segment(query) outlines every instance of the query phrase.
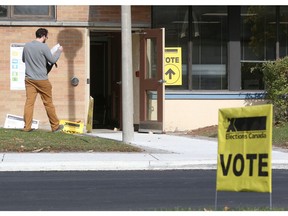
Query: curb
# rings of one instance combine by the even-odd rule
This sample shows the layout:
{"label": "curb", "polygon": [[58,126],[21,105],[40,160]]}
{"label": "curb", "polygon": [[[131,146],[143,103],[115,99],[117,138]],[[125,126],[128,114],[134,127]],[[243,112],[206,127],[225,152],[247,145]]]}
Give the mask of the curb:
{"label": "curb", "polygon": [[[209,170],[217,170],[217,165],[216,161],[211,160],[203,161],[157,161],[153,160],[141,161],[116,161],[75,161],[49,162],[45,161],[31,162],[0,162],[0,172],[5,172],[9,171],[13,172],[20,171],[123,171],[127,170],[131,171],[144,170]],[[273,163],[272,164],[272,169],[281,169],[288,170],[288,161],[278,161]]]}

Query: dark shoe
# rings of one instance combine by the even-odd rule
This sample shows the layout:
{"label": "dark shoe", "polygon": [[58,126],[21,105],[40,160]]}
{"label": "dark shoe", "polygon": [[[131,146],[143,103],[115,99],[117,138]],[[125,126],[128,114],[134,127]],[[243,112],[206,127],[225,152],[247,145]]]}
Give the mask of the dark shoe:
{"label": "dark shoe", "polygon": [[23,129],[24,132],[31,132],[35,130],[33,127],[32,129],[28,130]]}
{"label": "dark shoe", "polygon": [[64,125],[59,125],[57,129],[54,131],[52,132],[56,133],[62,131],[64,127]]}

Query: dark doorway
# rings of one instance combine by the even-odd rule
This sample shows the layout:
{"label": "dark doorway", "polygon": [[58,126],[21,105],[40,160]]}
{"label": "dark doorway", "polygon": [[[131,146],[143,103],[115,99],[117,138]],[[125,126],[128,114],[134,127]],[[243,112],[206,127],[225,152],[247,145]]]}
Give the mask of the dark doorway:
{"label": "dark doorway", "polygon": [[93,122],[93,128],[120,128],[121,116],[121,32],[90,32],[90,94],[94,99]]}

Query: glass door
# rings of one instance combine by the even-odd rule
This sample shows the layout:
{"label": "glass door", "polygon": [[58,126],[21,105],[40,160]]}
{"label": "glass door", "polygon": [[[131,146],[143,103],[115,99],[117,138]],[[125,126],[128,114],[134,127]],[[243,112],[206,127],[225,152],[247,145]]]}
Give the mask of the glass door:
{"label": "glass door", "polygon": [[146,31],[141,35],[140,42],[140,117],[139,132],[146,132],[163,133],[164,128],[163,125],[164,97],[165,95],[165,87],[163,77],[163,69],[164,41],[165,43],[164,34],[164,29],[151,29]]}

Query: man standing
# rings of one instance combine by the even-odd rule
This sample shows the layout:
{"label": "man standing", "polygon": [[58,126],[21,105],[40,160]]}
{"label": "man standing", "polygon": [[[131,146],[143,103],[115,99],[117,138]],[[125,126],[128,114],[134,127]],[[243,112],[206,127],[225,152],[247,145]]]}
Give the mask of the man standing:
{"label": "man standing", "polygon": [[52,132],[57,132],[62,130],[64,126],[59,124],[59,120],[56,114],[55,108],[53,104],[52,97],[52,86],[48,78],[48,74],[46,66],[48,62],[53,64],[57,62],[63,50],[63,46],[60,46],[53,56],[50,50],[45,42],[48,38],[48,30],[44,28],[39,28],[36,32],[36,38],[34,41],[26,43],[23,51],[22,60],[25,64],[25,78],[26,96],[26,100],[24,110],[24,123],[25,123],[23,131],[29,132],[33,130],[31,127],[32,125],[34,106],[37,95],[39,93],[44,104],[49,121],[51,126]]}

